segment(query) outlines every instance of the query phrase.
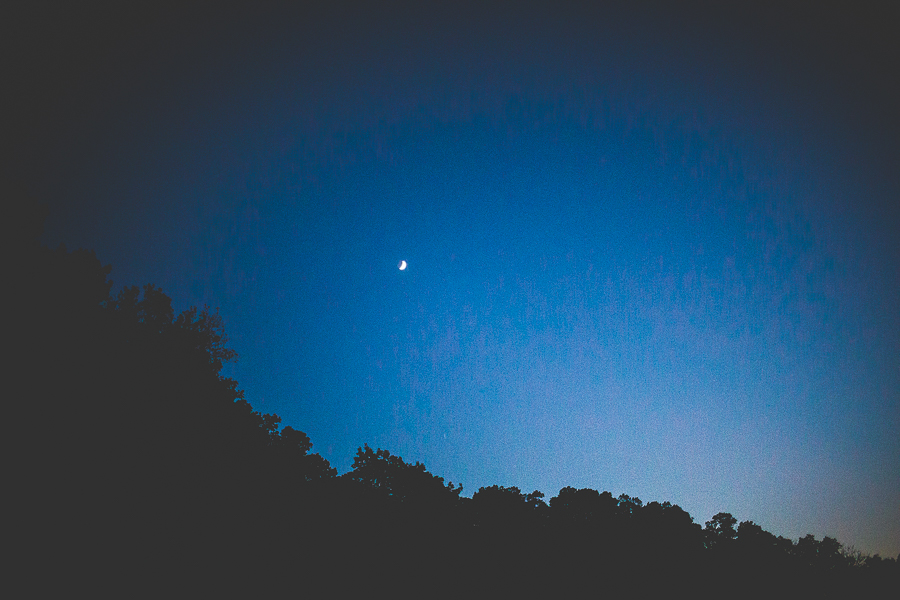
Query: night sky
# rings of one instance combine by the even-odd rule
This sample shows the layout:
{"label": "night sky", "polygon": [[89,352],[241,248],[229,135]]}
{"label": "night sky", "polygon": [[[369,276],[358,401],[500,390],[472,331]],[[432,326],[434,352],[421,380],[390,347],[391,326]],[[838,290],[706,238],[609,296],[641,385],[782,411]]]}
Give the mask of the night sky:
{"label": "night sky", "polygon": [[695,4],[614,3],[589,10],[509,3],[494,8],[432,3],[328,3],[326,7],[247,9],[211,3],[188,6],[156,2],[140,7],[27,3],[4,18],[8,106],[4,119],[3,173],[51,208],[43,242],[92,249],[112,270],[113,289],[152,282],[172,297],[176,311],[204,303],[219,308],[239,360],[225,369],[253,406],[308,434],[319,452],[343,474],[361,445],[385,448],[472,492],[495,483],[554,496],[566,485],[677,503],[701,524],[722,510],[786,537],[830,535],[865,552],[897,557],[900,552],[900,73],[896,19],[876,9],[795,3],[786,11],[750,3],[742,12]]}

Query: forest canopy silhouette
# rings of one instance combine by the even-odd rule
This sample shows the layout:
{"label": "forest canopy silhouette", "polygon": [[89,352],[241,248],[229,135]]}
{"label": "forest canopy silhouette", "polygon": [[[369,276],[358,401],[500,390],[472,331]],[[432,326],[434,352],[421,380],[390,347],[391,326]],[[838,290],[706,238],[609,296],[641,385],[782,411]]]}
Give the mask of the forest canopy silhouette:
{"label": "forest canopy silhouette", "polygon": [[152,284],[112,292],[109,271],[91,251],[44,248],[39,241],[46,208],[15,197],[6,233],[10,259],[12,375],[17,382],[13,439],[25,457],[17,462],[16,504],[35,530],[23,537],[26,555],[41,557],[40,564],[61,564],[75,580],[94,581],[196,574],[216,568],[291,572],[300,582],[333,581],[346,572],[357,585],[406,585],[423,590],[440,583],[481,586],[486,580],[506,591],[532,592],[566,585],[621,586],[625,589],[688,589],[712,595],[737,580],[761,590],[818,589],[834,593],[836,586],[898,586],[898,559],[867,555],[830,537],[789,540],[721,511],[702,526],[676,504],[565,486],[547,501],[543,492],[493,485],[463,497],[462,487],[384,450],[360,446],[350,471],[339,475],[302,431],[281,424],[279,416],[255,411],[233,380],[222,375],[223,365],[237,357],[229,347],[221,314],[204,306],[175,314],[170,297]]}

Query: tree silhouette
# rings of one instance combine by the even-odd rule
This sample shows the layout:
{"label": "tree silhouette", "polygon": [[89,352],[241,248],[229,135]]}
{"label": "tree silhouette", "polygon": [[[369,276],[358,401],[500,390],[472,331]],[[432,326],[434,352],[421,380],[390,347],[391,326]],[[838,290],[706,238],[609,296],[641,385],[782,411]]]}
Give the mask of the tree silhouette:
{"label": "tree silhouette", "polygon": [[742,521],[737,528],[736,546],[739,559],[749,568],[756,570],[770,570],[787,568],[789,559],[793,551],[793,543],[788,539],[781,537],[777,537],[751,521]]}
{"label": "tree silhouette", "polygon": [[[860,554],[830,537],[803,536],[796,543],[721,511],[701,528],[685,510],[668,502],[643,502],[635,497],[564,486],[547,504],[542,493],[495,485],[480,487],[470,499],[460,496],[463,488],[382,449],[359,448],[350,471],[341,476],[313,448],[310,437],[289,425],[280,429],[281,417],[254,410],[234,381],[221,375],[223,365],[234,359],[219,311],[192,307],[176,315],[170,298],[156,286],[127,287],[110,296],[109,270],[90,251],[42,248],[37,240],[45,209],[24,204],[14,209],[22,228],[9,232],[11,273],[20,284],[11,294],[16,321],[10,329],[11,378],[18,401],[12,409],[9,440],[29,458],[13,465],[12,508],[35,529],[18,540],[26,553],[88,573],[91,560],[133,582],[152,573],[187,573],[212,564],[259,572],[275,565],[325,579],[347,564],[374,587],[388,587],[404,564],[404,579],[427,591],[437,579],[468,577],[473,586],[486,579],[521,582],[508,592],[533,593],[539,583],[605,584],[611,591],[663,591],[676,587],[718,595],[738,581],[745,591],[873,595],[900,582],[900,560]],[[54,540],[51,550],[40,540]]]}
{"label": "tree silhouette", "polygon": [[430,507],[442,507],[453,506],[458,500],[462,489],[462,485],[456,486],[451,482],[445,485],[443,478],[434,475],[427,471],[424,465],[418,462],[411,464],[405,463],[401,457],[392,455],[386,450],[373,450],[366,444],[364,448],[359,448],[350,472],[345,477],[377,495],[395,502],[410,505],[424,505]]}
{"label": "tree silhouette", "polygon": [[600,493],[595,490],[586,488],[577,490],[571,487],[563,487],[558,495],[550,500],[550,504],[554,520],[570,526],[579,528],[597,526],[604,522],[610,522],[614,517],[618,504],[609,492]]}
{"label": "tree silhouette", "polygon": [[522,493],[519,488],[494,485],[489,487],[482,487],[473,494],[471,505],[472,515],[477,526],[504,529],[531,527],[541,518],[545,516],[546,504],[542,501],[543,495],[539,490],[528,494]]}
{"label": "tree silhouette", "polygon": [[737,521],[730,513],[720,512],[713,516],[711,520],[706,522],[704,529],[704,534],[706,542],[708,548],[718,551],[722,551],[730,545],[737,537],[737,532],[735,528]]}
{"label": "tree silhouette", "polygon": [[328,461],[317,454],[308,454],[312,447],[310,439],[304,432],[297,430],[290,426],[285,426],[280,432],[271,436],[271,446],[275,452],[271,460],[277,462],[285,477],[294,478],[303,483],[320,482],[337,476],[337,471],[329,465]]}
{"label": "tree silhouette", "polygon": [[666,561],[677,557],[682,560],[694,560],[703,546],[703,540],[701,528],[698,524],[694,523],[692,517],[680,507],[669,502],[650,502],[640,511],[640,534],[643,538],[643,544],[659,553],[660,558],[667,557]]}

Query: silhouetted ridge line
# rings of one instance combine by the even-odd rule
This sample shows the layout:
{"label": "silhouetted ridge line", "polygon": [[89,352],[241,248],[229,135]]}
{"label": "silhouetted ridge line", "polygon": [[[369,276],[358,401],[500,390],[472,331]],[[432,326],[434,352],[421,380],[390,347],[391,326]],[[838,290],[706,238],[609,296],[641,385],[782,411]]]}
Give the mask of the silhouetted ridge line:
{"label": "silhouetted ridge line", "polygon": [[254,411],[233,380],[220,375],[224,363],[234,359],[219,312],[193,307],[175,316],[169,297],[152,285],[124,288],[112,297],[106,268],[89,251],[39,246],[41,209],[24,202],[14,214],[23,224],[13,247],[15,288],[12,292],[16,324],[9,339],[17,402],[13,422],[27,425],[13,435],[14,445],[29,455],[14,471],[16,509],[36,528],[21,540],[26,553],[78,580],[97,572],[91,565],[103,562],[105,578],[130,582],[154,572],[161,577],[235,567],[250,572],[278,568],[308,580],[325,581],[352,568],[355,576],[383,582],[395,577],[400,563],[409,586],[431,585],[452,575],[457,583],[509,582],[512,590],[536,591],[557,582],[607,581],[637,589],[685,587],[707,594],[737,577],[758,591],[795,589],[873,591],[900,581],[897,559],[868,556],[829,537],[806,536],[794,542],[721,511],[702,527],[680,506],[566,486],[546,503],[541,492],[501,486],[480,487],[471,498],[461,496],[462,488],[383,449],[359,448],[351,470],[339,476],[303,432],[281,424],[278,416]]}

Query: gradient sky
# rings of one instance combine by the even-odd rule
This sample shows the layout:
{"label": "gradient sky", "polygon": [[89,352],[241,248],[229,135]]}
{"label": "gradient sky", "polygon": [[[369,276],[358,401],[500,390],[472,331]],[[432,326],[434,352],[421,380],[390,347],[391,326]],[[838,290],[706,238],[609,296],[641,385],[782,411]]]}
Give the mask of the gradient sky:
{"label": "gradient sky", "polygon": [[587,11],[508,4],[490,11],[453,3],[442,9],[393,3],[330,3],[330,8],[247,10],[216,4],[178,9],[155,3],[135,11],[107,6],[21,11],[18,56],[31,56],[14,74],[20,118],[4,168],[51,208],[44,242],[92,249],[113,268],[114,289],[153,282],[172,297],[176,310],[205,303],[220,308],[239,360],[227,369],[255,408],[309,434],[316,450],[344,473],[359,446],[382,447],[464,486],[464,496],[493,483],[555,495],[566,484],[679,504],[701,524],[722,510],[788,537],[829,535],[869,553],[900,554],[900,140],[896,26],[878,11],[832,9],[818,2],[786,12],[756,7],[741,14],[697,5],[615,4]]}

